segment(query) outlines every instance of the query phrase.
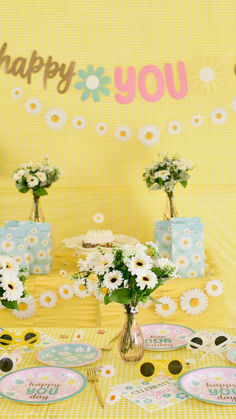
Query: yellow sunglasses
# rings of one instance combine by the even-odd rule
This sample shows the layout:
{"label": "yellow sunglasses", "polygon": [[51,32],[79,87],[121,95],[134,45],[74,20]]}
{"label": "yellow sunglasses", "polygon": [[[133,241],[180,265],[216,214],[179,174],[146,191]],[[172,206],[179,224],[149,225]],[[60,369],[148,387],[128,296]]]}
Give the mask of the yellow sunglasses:
{"label": "yellow sunglasses", "polygon": [[150,358],[146,358],[141,361],[137,364],[138,376],[146,381],[151,381],[152,377],[157,377],[161,371],[175,379],[177,379],[180,375],[184,374],[187,370],[188,365],[186,361],[180,358],[175,358],[171,360],[151,360]]}
{"label": "yellow sunglasses", "polygon": [[22,335],[16,335],[13,333],[6,330],[3,330],[0,334],[0,345],[6,348],[12,345],[15,346],[23,346],[27,345],[30,348],[34,347],[36,343],[40,342],[40,337],[39,333],[31,329],[30,329],[20,334]]}

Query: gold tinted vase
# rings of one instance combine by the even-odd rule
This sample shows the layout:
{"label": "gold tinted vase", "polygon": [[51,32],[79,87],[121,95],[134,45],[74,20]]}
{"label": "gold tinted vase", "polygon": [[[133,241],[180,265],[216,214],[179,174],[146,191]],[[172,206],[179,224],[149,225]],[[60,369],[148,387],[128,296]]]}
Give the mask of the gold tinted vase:
{"label": "gold tinted vase", "polygon": [[167,220],[167,221],[171,219],[171,218],[175,218],[179,216],[176,208],[174,202],[174,198],[173,193],[171,194],[169,194],[167,200],[163,216],[163,220]]}
{"label": "gold tinted vase", "polygon": [[123,360],[127,362],[137,362],[141,360],[143,356],[144,352],[144,338],[141,329],[136,320],[136,313],[130,312],[130,305],[125,314],[126,316],[125,323],[122,330],[120,340],[119,349],[120,355]]}
{"label": "gold tinted vase", "polygon": [[39,222],[45,222],[45,217],[42,210],[40,202],[40,197],[36,196],[33,196],[33,203],[32,208],[31,210],[29,219],[32,221]]}

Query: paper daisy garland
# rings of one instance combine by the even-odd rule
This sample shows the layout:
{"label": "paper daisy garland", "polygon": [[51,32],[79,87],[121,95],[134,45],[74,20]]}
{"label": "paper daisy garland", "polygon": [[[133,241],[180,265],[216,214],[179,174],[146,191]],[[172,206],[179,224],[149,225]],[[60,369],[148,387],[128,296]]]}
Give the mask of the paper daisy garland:
{"label": "paper daisy garland", "polygon": [[58,108],[55,107],[50,109],[44,114],[45,121],[48,126],[49,127],[53,129],[59,129],[63,128],[63,127],[66,122],[66,112]]}
{"label": "paper daisy garland", "polygon": [[218,107],[211,111],[211,120],[216,124],[220,125],[224,124],[227,118],[227,111],[223,108]]}
{"label": "paper daisy garland", "polygon": [[102,223],[104,221],[104,217],[103,214],[99,213],[95,213],[93,217],[93,221],[97,223]]}
{"label": "paper daisy garland", "polygon": [[129,126],[125,125],[119,125],[115,132],[115,137],[118,141],[123,142],[125,142],[129,140],[132,136],[132,132]]}
{"label": "paper daisy garland", "polygon": [[178,121],[173,121],[168,124],[168,129],[169,133],[175,135],[180,133],[182,129],[181,123]]}
{"label": "paper daisy garland", "polygon": [[73,285],[73,291],[76,296],[81,298],[85,298],[89,296],[89,291],[87,290],[83,280],[82,279],[78,279]]}
{"label": "paper daisy garland", "polygon": [[63,299],[71,299],[73,297],[74,293],[73,288],[68,284],[63,284],[63,285],[59,287],[58,292],[59,296]]}
{"label": "paper daisy garland", "polygon": [[102,377],[106,378],[110,378],[114,376],[115,372],[115,369],[113,365],[106,365],[102,367],[100,371],[101,371],[101,373]]}
{"label": "paper daisy garland", "polygon": [[150,147],[148,146],[153,146],[157,144],[159,142],[160,138],[160,133],[159,129],[155,126],[144,126],[139,130],[138,135],[138,140],[144,145]]}
{"label": "paper daisy garland", "polygon": [[112,405],[116,403],[120,400],[121,396],[119,392],[115,391],[111,392],[110,392],[107,397],[105,402],[107,403],[105,404]]}
{"label": "paper daisy garland", "polygon": [[80,130],[84,129],[86,127],[87,123],[86,119],[84,117],[80,116],[77,116],[72,120],[72,124],[75,129]]}
{"label": "paper daisy garland", "polygon": [[200,127],[202,125],[203,121],[203,117],[200,115],[193,115],[191,119],[190,120],[191,124],[195,127]]}
{"label": "paper daisy garland", "polygon": [[107,132],[108,128],[107,124],[102,122],[101,122],[97,124],[96,127],[96,131],[99,135],[103,135]]}
{"label": "paper daisy garland", "polygon": [[63,277],[67,277],[68,275],[67,271],[62,269],[59,271],[59,275]]}
{"label": "paper daisy garland", "polygon": [[36,309],[36,304],[34,298],[31,296],[27,296],[23,298],[20,298],[18,301],[18,310],[13,310],[12,312],[14,316],[20,319],[25,319],[33,317],[35,313]]}
{"label": "paper daisy garland", "polygon": [[57,299],[56,293],[52,291],[47,291],[45,292],[44,292],[40,295],[39,300],[40,305],[45,308],[52,308],[56,305]]}
{"label": "paper daisy garland", "polygon": [[180,303],[181,309],[191,315],[198,315],[205,311],[208,305],[208,299],[204,292],[202,290],[195,288],[196,289],[189,290],[183,293],[180,297]]}
{"label": "paper daisy garland", "polygon": [[232,108],[233,112],[235,112],[236,114],[236,97],[234,97],[232,104]]}
{"label": "paper daisy garland", "polygon": [[206,284],[205,288],[207,292],[207,294],[211,296],[216,297],[222,294],[224,290],[223,284],[222,281],[214,279],[211,280],[206,283]]}
{"label": "paper daisy garland", "polygon": [[195,68],[191,75],[193,87],[200,90],[203,93],[210,93],[218,88],[223,75],[223,73],[219,65],[215,60],[211,58],[206,58],[208,59],[202,58]]}
{"label": "paper daisy garland", "polygon": [[33,114],[39,113],[41,111],[41,107],[42,107],[41,103],[38,99],[34,98],[29,98],[25,103],[25,108],[28,113]]}
{"label": "paper daisy garland", "polygon": [[160,316],[166,318],[170,316],[175,312],[177,308],[177,304],[175,302],[171,297],[165,296],[158,299],[159,304],[156,304],[155,307],[155,312]]}
{"label": "paper daisy garland", "polygon": [[11,94],[14,99],[18,99],[22,97],[23,94],[23,90],[19,87],[15,87],[11,90]]}

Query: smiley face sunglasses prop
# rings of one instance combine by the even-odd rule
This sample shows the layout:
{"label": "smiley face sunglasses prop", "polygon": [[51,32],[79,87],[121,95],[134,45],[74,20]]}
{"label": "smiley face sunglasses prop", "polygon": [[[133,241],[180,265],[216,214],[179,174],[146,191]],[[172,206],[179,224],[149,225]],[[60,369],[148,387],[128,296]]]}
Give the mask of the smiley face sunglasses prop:
{"label": "smiley face sunglasses prop", "polygon": [[188,369],[188,364],[185,360],[178,358],[174,358],[171,360],[155,360],[145,359],[141,361],[137,364],[138,374],[140,378],[142,378],[146,381],[151,381],[153,378],[158,376],[162,371],[166,375],[176,379],[181,375],[185,373]]}
{"label": "smiley face sunglasses prop", "polygon": [[39,333],[31,329],[24,332],[20,335],[19,336],[14,334],[13,333],[6,330],[1,331],[0,336],[0,345],[1,347],[6,349],[10,347],[11,346],[15,347],[16,346],[28,346],[28,348],[34,348],[35,344],[40,342],[40,337]]}

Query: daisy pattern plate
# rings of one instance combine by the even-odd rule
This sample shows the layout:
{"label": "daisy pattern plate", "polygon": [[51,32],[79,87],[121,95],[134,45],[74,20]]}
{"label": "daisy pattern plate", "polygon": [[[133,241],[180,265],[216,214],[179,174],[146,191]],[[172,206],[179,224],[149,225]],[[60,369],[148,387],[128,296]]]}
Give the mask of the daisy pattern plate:
{"label": "daisy pattern plate", "polygon": [[145,343],[145,350],[153,350],[157,351],[178,349],[186,346],[188,340],[195,332],[191,329],[180,325],[170,324],[149,324],[141,326],[144,337]]}
{"label": "daisy pattern plate", "polygon": [[234,348],[231,348],[227,351],[226,356],[228,359],[230,361],[235,364],[236,364],[236,347],[232,347]]}
{"label": "daisy pattern plate", "polygon": [[77,367],[89,364],[97,361],[101,357],[101,353],[100,349],[92,345],[83,343],[68,343],[66,344],[59,344],[48,347],[43,349],[36,354],[37,360],[47,365],[55,366],[68,367]]}
{"label": "daisy pattern plate", "polygon": [[188,395],[194,398],[210,403],[224,405],[236,405],[236,367],[206,367],[187,372],[178,378],[178,384],[181,390],[182,390]]}
{"label": "daisy pattern plate", "polygon": [[16,402],[31,404],[47,404],[65,400],[76,395],[84,390],[87,384],[87,381],[84,375],[76,371],[63,368],[40,366],[42,367],[36,367],[28,368],[12,372],[0,378],[0,396]]}

